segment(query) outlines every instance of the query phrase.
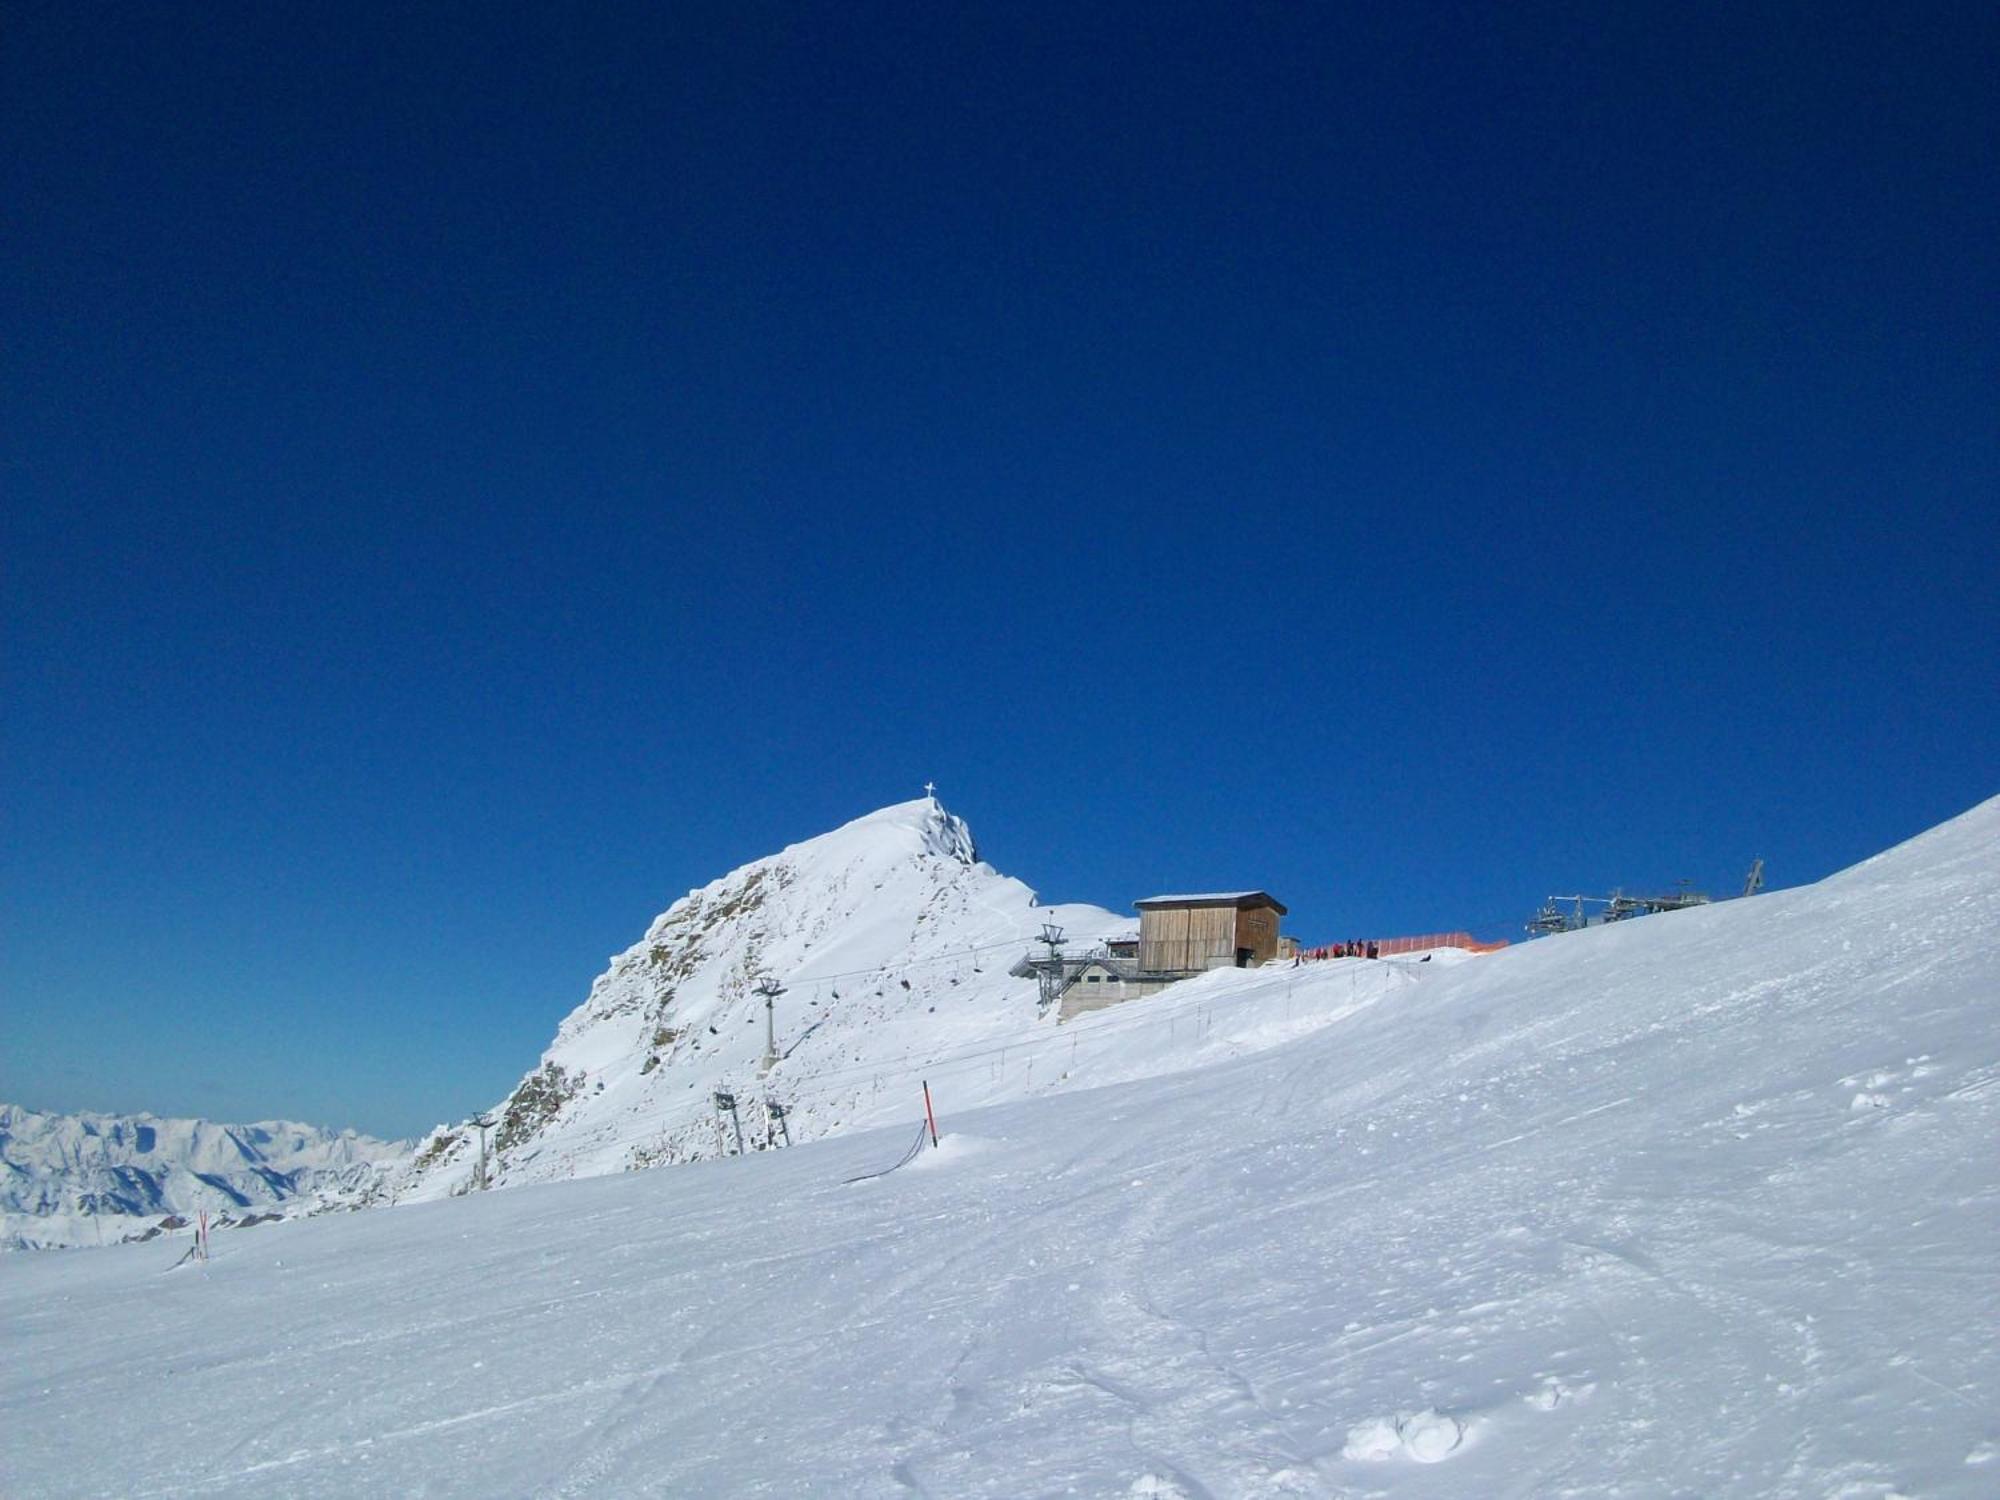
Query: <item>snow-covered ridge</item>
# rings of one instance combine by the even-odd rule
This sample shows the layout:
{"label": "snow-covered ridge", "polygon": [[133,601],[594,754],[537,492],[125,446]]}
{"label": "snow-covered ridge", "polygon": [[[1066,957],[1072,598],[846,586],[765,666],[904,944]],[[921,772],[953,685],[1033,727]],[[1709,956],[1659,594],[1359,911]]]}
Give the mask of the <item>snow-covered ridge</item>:
{"label": "snow-covered ridge", "polygon": [[[600,1174],[715,1154],[711,1094],[718,1087],[773,1095],[788,1105],[794,1138],[811,1138],[882,1117],[878,1079],[861,1075],[886,1060],[945,1052],[1036,1025],[1035,985],[1006,973],[1047,919],[1065,925],[1072,942],[1087,946],[1130,926],[1130,920],[1084,904],[1042,908],[1033,890],[982,862],[967,824],[929,797],[884,808],[741,867],[677,900],[594,982],[585,1001],[563,1019],[539,1064],[493,1112],[490,1177],[496,1185]],[[462,1125],[440,1128],[421,1144],[398,1196],[422,1199],[466,1190],[478,1168],[478,1135]],[[761,1066],[766,1044],[765,986],[780,986],[774,1014],[779,1063],[766,1075]]]}
{"label": "snow-covered ridge", "polygon": [[286,1215],[363,1201],[407,1160],[409,1145],[287,1121],[230,1124],[150,1115],[55,1114],[0,1103],[0,1248],[37,1248],[104,1243],[146,1236],[166,1220],[206,1210],[216,1218],[237,1221],[252,1215]]}

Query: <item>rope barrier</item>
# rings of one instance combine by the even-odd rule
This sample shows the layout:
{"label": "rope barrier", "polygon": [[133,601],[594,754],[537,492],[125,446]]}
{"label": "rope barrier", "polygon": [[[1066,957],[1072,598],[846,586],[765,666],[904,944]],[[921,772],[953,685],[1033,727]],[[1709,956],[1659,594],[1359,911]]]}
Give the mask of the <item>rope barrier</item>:
{"label": "rope barrier", "polygon": [[897,1162],[891,1166],[880,1170],[845,1179],[843,1185],[850,1185],[887,1176],[907,1165],[920,1153],[929,1135],[929,1125],[920,1121],[917,1135],[911,1146]]}

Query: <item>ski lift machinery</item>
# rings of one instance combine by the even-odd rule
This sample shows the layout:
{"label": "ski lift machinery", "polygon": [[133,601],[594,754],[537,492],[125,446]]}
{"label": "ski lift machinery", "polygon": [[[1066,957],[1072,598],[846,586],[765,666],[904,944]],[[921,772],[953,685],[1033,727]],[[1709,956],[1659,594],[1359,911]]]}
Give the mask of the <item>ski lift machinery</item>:
{"label": "ski lift machinery", "polygon": [[719,1155],[729,1154],[722,1126],[722,1114],[727,1113],[733,1126],[736,1154],[741,1155],[744,1150],[742,1128],[735,1095],[731,1091],[716,1089],[713,1097],[717,1109],[716,1126]]}
{"label": "ski lift machinery", "polygon": [[789,1147],[792,1143],[789,1135],[787,1107],[782,1103],[767,1097],[763,1102],[766,1116],[766,1147],[774,1147],[777,1143],[776,1136],[781,1135],[785,1146]]}

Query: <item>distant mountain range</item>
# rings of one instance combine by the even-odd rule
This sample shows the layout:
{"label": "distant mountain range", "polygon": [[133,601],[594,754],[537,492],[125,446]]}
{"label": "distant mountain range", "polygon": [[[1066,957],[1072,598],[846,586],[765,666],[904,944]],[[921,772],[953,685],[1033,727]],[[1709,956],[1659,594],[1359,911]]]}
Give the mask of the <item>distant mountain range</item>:
{"label": "distant mountain range", "polygon": [[287,1121],[230,1124],[149,1115],[53,1114],[0,1103],[0,1249],[51,1248],[146,1238],[206,1210],[214,1223],[227,1225],[361,1204],[377,1197],[387,1178],[408,1159],[409,1145]]}

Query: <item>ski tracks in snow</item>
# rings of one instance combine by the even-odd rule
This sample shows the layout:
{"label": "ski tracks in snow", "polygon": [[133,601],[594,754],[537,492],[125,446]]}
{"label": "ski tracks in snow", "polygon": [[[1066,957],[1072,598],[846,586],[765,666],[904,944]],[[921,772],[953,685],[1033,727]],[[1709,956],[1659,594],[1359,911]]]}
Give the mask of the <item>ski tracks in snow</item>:
{"label": "ski tracks in snow", "polygon": [[1136,1479],[1131,1494],[1206,1500],[1295,1493],[1309,1468],[1252,1382],[1243,1373],[1215,1357],[1208,1333],[1198,1324],[1166,1309],[1156,1292],[1149,1267],[1171,1251],[1167,1226],[1175,1203],[1195,1180],[1214,1169],[1208,1158],[1178,1168],[1165,1183],[1151,1189],[1108,1244],[1098,1270],[1094,1310],[1099,1330],[1086,1346],[1093,1357],[1074,1361],[1075,1375],[1129,1408],[1126,1437],[1147,1470]]}

